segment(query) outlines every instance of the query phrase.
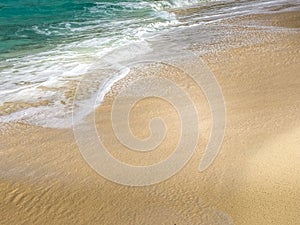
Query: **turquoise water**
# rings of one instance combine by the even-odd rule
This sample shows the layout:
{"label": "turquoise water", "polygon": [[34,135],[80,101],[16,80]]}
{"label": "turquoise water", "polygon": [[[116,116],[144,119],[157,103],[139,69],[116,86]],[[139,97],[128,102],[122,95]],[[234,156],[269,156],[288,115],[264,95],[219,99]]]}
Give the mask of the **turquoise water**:
{"label": "turquoise water", "polygon": [[[50,1],[44,0],[9,0],[0,2],[0,53],[2,57],[7,57],[18,56],[26,54],[26,50],[33,51],[43,51],[63,43],[65,44],[80,40],[84,40],[93,38],[119,36],[126,35],[129,29],[132,30],[155,23],[169,20],[168,15],[160,10],[170,8],[173,3],[164,1],[121,1],[117,0],[103,1],[81,0],[54,0]],[[128,34],[133,36],[135,32]]]}
{"label": "turquoise water", "polygon": [[207,12],[211,16],[217,16],[226,13],[226,9],[229,9],[236,5],[254,1],[244,0],[239,1],[229,0],[224,1],[218,0],[50,0],[2,0],[0,3],[0,60],[4,59],[24,56],[53,49],[58,46],[98,38],[108,38],[111,40],[103,40],[104,47],[114,44],[119,40],[124,38],[131,39],[137,39],[143,34],[163,29],[172,25],[180,24],[177,15],[174,14],[173,10],[188,6],[194,6],[198,4],[206,5],[206,7],[195,15],[187,16],[185,21],[188,25],[194,17],[205,16]]}

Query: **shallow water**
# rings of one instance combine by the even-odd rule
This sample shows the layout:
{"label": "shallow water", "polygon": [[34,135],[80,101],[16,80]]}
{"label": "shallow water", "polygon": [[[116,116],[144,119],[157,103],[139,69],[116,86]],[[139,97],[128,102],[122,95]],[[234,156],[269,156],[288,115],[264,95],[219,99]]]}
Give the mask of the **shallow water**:
{"label": "shallow water", "polygon": [[[146,54],[161,55],[175,53],[177,48],[188,48],[197,42],[209,42],[227,30],[220,27],[214,28],[222,19],[254,12],[266,12],[270,6],[279,5],[286,1],[224,1],[178,0],[162,1],[126,0],[94,1],[90,0],[80,1],[65,0],[61,1],[29,0],[23,1],[11,0],[0,4],[0,122],[21,121],[44,126],[57,127],[63,127],[71,125],[64,119],[72,112],[73,97],[76,87],[83,75],[95,76],[99,82],[99,86],[92,88],[85,98],[103,88],[106,83],[110,83],[123,77],[124,73],[103,72],[108,64],[121,64],[125,60],[134,61],[141,58]],[[188,29],[196,26],[203,26],[202,32],[195,32],[195,29]],[[208,28],[204,26],[210,24]]]}

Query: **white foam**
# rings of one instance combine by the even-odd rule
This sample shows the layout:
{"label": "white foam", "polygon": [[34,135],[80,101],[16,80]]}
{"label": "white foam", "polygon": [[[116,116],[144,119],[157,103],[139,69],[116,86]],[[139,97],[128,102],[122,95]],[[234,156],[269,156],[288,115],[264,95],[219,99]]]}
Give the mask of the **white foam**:
{"label": "white foam", "polygon": [[96,107],[101,104],[105,96],[111,89],[111,88],[115,83],[128,75],[130,71],[130,68],[126,67],[122,69],[121,70],[121,71],[113,76],[109,78],[106,78],[103,82],[99,88],[100,92],[99,92],[95,102],[95,107]]}

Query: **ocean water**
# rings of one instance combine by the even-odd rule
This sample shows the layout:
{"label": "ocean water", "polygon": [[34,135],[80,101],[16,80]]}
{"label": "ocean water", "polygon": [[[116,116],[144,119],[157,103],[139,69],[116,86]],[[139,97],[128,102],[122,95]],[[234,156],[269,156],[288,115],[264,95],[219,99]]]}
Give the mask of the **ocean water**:
{"label": "ocean water", "polygon": [[[23,121],[44,126],[57,127],[71,125],[63,121],[71,111],[72,99],[67,94],[77,88],[76,83],[84,73],[100,77],[104,82],[109,83],[118,79],[107,73],[99,72],[105,63],[108,55],[115,51],[116,61],[124,59],[133,59],[145,53],[153,51],[153,47],[148,39],[163,32],[165,34],[170,30],[216,22],[225,18],[260,10],[264,11],[269,5],[279,4],[284,1],[262,1],[246,0],[242,1],[194,0],[56,0],[50,1],[42,0],[2,0],[0,4],[0,122]],[[104,85],[95,88],[95,92]],[[166,43],[173,41],[167,38]]]}

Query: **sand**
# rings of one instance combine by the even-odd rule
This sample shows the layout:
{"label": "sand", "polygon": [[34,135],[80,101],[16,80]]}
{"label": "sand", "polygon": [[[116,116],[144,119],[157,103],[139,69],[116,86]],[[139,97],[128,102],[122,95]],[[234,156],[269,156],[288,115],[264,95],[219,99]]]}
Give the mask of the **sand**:
{"label": "sand", "polygon": [[[294,18],[299,16],[300,11],[261,15],[254,15],[232,19],[222,22],[233,25],[233,29],[249,31],[246,38],[260,40],[255,43],[237,46],[233,45],[238,41],[242,43],[245,37],[243,32],[233,38],[225,38],[221,44],[236,46],[204,55],[204,59],[216,77],[223,92],[227,111],[227,123],[224,141],[219,155],[208,169],[200,173],[197,169],[208,139],[211,123],[208,106],[203,95],[187,80],[184,86],[194,93],[193,98],[198,101],[196,108],[200,112],[201,136],[196,152],[188,163],[179,173],[167,180],[155,185],[143,187],[129,187],[111,182],[98,175],[83,159],[76,144],[72,129],[54,129],[38,127],[21,123],[0,124],[0,224],[169,224],[243,224],[247,225],[268,224],[300,224],[300,152],[300,97],[300,41],[299,24]],[[144,121],[154,115],[168,115],[165,122],[172,128],[163,144],[153,154],[147,153],[146,161],[141,153],[130,153],[122,154],[121,147],[114,139],[109,121],[111,101],[112,96],[107,96],[103,104],[97,109],[96,113],[103,116],[96,120],[97,127],[105,130],[104,137],[114,156],[131,164],[146,165],[166,157],[176,142],[178,135],[177,112],[167,103],[155,98],[141,102],[134,108],[132,117],[133,131],[138,137],[145,137],[150,134]],[[254,23],[269,26],[268,30],[247,27]],[[116,86],[126,83],[126,79],[120,81]],[[180,74],[173,79],[181,81]]]}

